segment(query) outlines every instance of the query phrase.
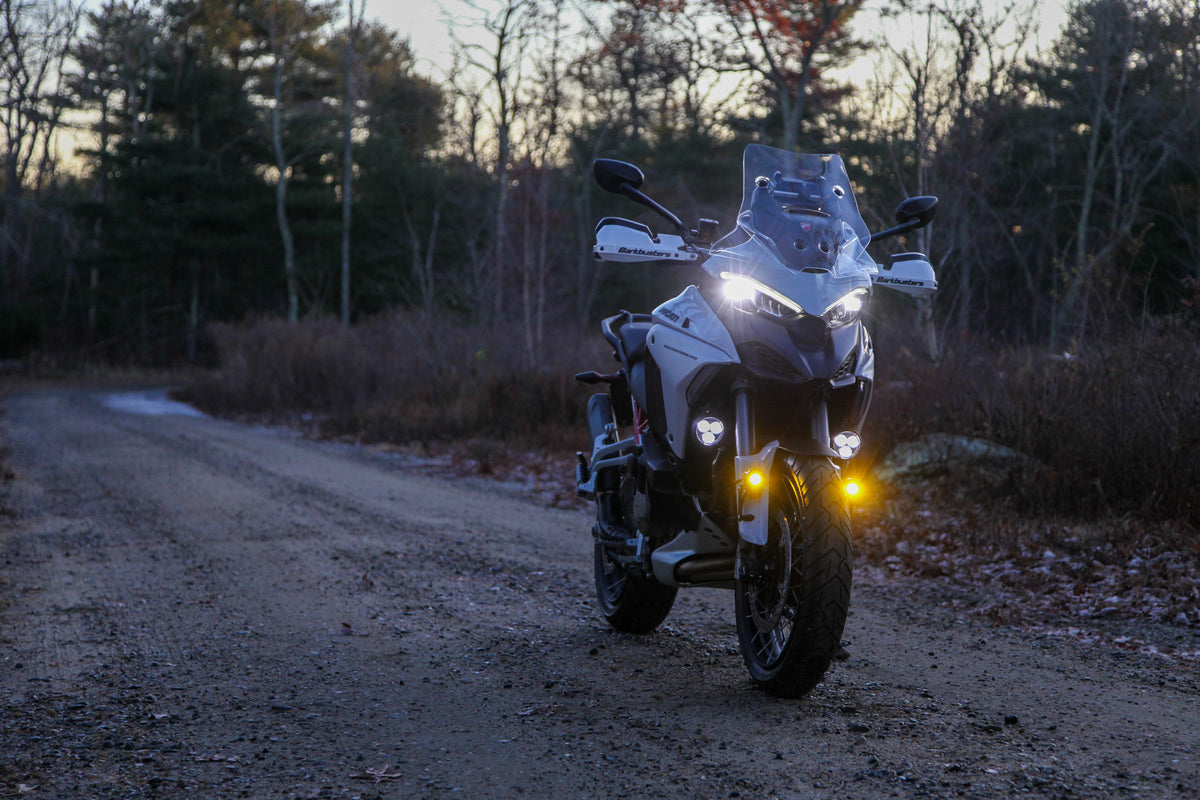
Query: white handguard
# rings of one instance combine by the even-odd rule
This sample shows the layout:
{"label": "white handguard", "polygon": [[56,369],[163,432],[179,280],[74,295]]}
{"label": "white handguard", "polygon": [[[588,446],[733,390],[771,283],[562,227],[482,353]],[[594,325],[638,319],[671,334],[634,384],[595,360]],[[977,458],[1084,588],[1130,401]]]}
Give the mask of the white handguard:
{"label": "white handguard", "polygon": [[927,257],[920,253],[902,253],[891,256],[887,265],[881,267],[876,275],[871,278],[876,285],[917,297],[932,295],[937,289],[937,283],[934,271]]}
{"label": "white handguard", "polygon": [[699,258],[696,252],[687,249],[681,236],[665,234],[654,235],[646,225],[619,218],[605,218],[600,221],[596,229],[596,243],[593,249],[593,255],[596,260],[622,262],[669,261],[695,261]]}

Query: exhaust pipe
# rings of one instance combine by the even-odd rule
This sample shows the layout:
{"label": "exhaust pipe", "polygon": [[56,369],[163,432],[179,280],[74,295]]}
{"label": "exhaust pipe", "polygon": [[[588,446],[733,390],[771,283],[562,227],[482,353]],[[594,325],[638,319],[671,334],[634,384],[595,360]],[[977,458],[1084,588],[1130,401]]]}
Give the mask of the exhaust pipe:
{"label": "exhaust pipe", "polygon": [[675,570],[675,577],[681,583],[713,583],[734,581],[735,555],[715,555],[707,556],[699,555],[687,559],[676,565]]}

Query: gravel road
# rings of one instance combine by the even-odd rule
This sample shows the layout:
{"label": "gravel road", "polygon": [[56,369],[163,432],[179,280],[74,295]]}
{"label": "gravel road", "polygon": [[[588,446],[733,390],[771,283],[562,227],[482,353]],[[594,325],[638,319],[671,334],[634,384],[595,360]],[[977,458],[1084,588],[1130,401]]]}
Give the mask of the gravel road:
{"label": "gravel road", "polygon": [[5,400],[2,432],[12,470],[0,514],[0,795],[40,798],[569,798],[1200,797],[1200,676],[1194,663],[992,624],[952,609],[939,583],[858,578],[846,635],[849,659],[835,664],[822,686],[801,701],[776,701],[751,687],[738,654],[728,592],[685,591],[663,629],[643,638],[610,632],[593,608],[587,514],[539,507],[506,485],[428,477],[401,461],[357,448],[194,416],[140,413],[93,388],[28,390]]}

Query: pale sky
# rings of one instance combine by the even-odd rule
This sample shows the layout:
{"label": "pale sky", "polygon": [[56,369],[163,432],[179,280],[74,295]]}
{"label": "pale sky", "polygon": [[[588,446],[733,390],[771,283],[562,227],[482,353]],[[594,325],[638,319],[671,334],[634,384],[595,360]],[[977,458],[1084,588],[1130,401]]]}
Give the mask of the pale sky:
{"label": "pale sky", "polygon": [[[444,2],[437,0],[367,0],[366,16],[376,18],[408,39],[421,62],[422,71],[434,77],[442,77],[434,73],[433,66],[442,69],[448,68],[452,43],[443,7],[447,13],[458,13],[457,19],[462,19],[463,4],[452,0]],[[485,10],[500,6],[496,0],[479,0],[479,6]],[[460,37],[467,38],[467,31],[459,31]]]}
{"label": "pale sky", "polygon": [[[439,72],[448,68],[450,63],[451,39],[448,29],[448,17],[460,23],[457,34],[465,40],[470,40],[472,32],[464,23],[473,17],[477,18],[478,12],[472,12],[462,0],[367,0],[367,16],[377,18],[409,40],[421,63],[422,71],[436,78],[442,77]],[[1041,0],[1041,41],[1045,44],[1052,40],[1066,19],[1067,0]],[[873,4],[868,0],[865,9],[855,21],[854,31],[857,36],[866,38],[878,22],[871,10]],[[501,0],[475,0],[477,6],[485,12],[499,8]],[[989,0],[989,4],[1000,7],[1006,0]]]}

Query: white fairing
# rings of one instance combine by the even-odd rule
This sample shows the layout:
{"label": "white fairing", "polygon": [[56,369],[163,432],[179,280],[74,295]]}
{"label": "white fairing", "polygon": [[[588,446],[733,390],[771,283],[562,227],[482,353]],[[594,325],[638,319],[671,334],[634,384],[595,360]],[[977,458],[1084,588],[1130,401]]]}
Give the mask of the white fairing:
{"label": "white fairing", "polygon": [[661,373],[664,408],[667,425],[667,442],[676,456],[683,458],[691,421],[686,392],[696,374],[707,365],[737,363],[739,359],[731,336],[695,286],[690,286],[679,295],[656,308],[652,315],[656,324],[651,327],[647,342],[649,350]]}
{"label": "white fairing", "polygon": [[593,249],[593,255],[597,260],[621,262],[670,261],[695,261],[698,257],[696,252],[685,249],[685,244],[681,236],[666,234],[653,235],[648,228],[633,223],[601,225],[596,231],[596,243]]}

